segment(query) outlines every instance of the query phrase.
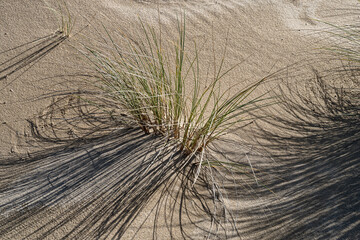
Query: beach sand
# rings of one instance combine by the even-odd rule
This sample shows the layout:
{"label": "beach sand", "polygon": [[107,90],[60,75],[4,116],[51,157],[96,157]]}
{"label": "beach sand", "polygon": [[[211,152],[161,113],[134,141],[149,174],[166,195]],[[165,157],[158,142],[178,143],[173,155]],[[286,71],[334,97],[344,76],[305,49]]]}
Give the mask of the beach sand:
{"label": "beach sand", "polygon": [[[176,22],[185,13],[188,38],[200,42],[207,39],[202,55],[203,61],[211,61],[214,55],[219,59],[228,38],[225,68],[241,63],[223,79],[222,86],[226,88],[235,85],[234,91],[280,70],[283,75],[289,65],[297,64],[296,76],[312,76],[312,70],[339,66],[337,61],[329,62],[327,54],[321,54],[321,48],[332,43],[326,31],[331,28],[326,22],[338,25],[353,24],[358,18],[359,2],[354,0],[311,1],[271,0],[262,1],[234,0],[142,1],[128,0],[120,1],[112,0],[94,1],[65,0],[76,22],[70,37],[62,41],[55,33],[60,21],[42,0],[1,0],[0,6],[0,158],[3,163],[0,168],[0,196],[1,216],[0,239],[72,239],[77,233],[85,239],[110,238],[115,237],[121,222],[126,220],[116,216],[140,207],[129,203],[127,191],[131,192],[129,179],[137,175],[132,170],[146,171],[146,162],[154,158],[153,149],[162,149],[162,143],[133,129],[126,134],[124,129],[115,124],[92,135],[82,136],[85,143],[72,142],[71,147],[63,149],[71,140],[75,130],[71,126],[59,125],[59,134],[43,129],[38,131],[52,137],[52,142],[35,140],[29,120],[37,120],[39,115],[62,110],[60,104],[70,104],[69,95],[88,89],[84,74],[93,72],[79,50],[79,43],[89,43],[98,45],[104,35],[103,25],[116,38],[117,30],[135,36],[139,31],[139,19],[157,27],[160,21],[164,36],[173,36]],[[236,176],[236,180],[242,183],[237,196],[228,198],[229,212],[233,213],[237,223],[236,227],[241,239],[324,239],[359,236],[359,220],[340,218],[316,222],[313,229],[308,225],[311,220],[329,211],[326,197],[319,201],[319,213],[301,215],[302,219],[287,208],[288,214],[280,218],[281,204],[300,201],[299,206],[307,207],[315,199],[301,200],[299,194],[292,194],[281,188],[275,193],[264,193],[263,188],[256,187],[241,176]],[[229,230],[217,229],[218,236],[206,234],[213,221],[201,213],[193,216],[193,223],[185,217],[183,222],[184,230],[174,227],[173,232],[169,233],[169,215],[164,214],[164,209],[168,211],[172,207],[155,208],[163,188],[159,185],[155,194],[141,197],[146,203],[121,239],[153,239],[154,222],[157,222],[156,239],[214,239],[239,239],[230,223],[223,223]],[[249,156],[254,166],[266,168],[265,181],[279,175],[275,171],[282,163],[267,155],[251,134],[251,125],[244,136],[241,131],[228,137],[231,144],[223,143],[219,148],[225,153],[240,159],[246,163]],[[108,211],[114,208],[113,216],[116,220],[107,231],[108,235],[99,236],[93,235],[99,220],[89,218],[92,212],[97,212],[102,207]],[[275,77],[260,88],[258,94],[277,88],[280,82]],[[94,120],[84,131],[89,134],[91,125],[103,126]],[[152,187],[143,179],[141,183],[145,191]],[[61,122],[61,118],[45,119],[53,123]],[[179,225],[178,217],[173,217],[173,225]],[[47,1],[50,6],[56,8],[56,1]],[[176,203],[173,210],[176,216],[179,207]],[[292,77],[289,84],[293,84],[299,77]],[[128,204],[134,208],[126,209],[123,204]],[[161,156],[169,157],[170,151]],[[354,212],[360,209],[348,207]],[[135,195],[142,191],[140,186]],[[62,142],[57,139],[71,139]],[[330,197],[331,192],[323,195]]]}

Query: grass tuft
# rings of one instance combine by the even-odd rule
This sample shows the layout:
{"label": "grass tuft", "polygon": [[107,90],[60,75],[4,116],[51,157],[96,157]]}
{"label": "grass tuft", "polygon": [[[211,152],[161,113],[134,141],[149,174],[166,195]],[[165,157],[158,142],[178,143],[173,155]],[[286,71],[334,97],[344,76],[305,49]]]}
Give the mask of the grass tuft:
{"label": "grass tuft", "polygon": [[[171,42],[170,47],[163,42],[161,32],[140,20],[142,34],[135,39],[124,35],[120,36],[126,41],[120,47],[105,28],[107,36],[110,40],[107,46],[110,51],[106,52],[102,49],[85,46],[86,50],[85,54],[92,63],[98,74],[98,81],[96,85],[101,91],[101,98],[113,103],[118,108],[136,122],[147,135],[151,133],[165,136],[170,139],[178,141],[180,150],[189,155],[204,151],[208,144],[218,138],[232,127],[249,120],[246,116],[246,112],[258,110],[266,99],[263,95],[250,99],[250,95],[265,79],[259,81],[231,95],[229,89],[220,91],[221,80],[234,68],[224,70],[226,46],[219,64],[212,78],[204,80],[200,73],[201,65],[199,58],[200,50],[194,41],[194,49],[188,50],[187,43],[185,16],[177,24],[177,39]],[[190,89],[185,86],[189,83],[193,84]],[[205,87],[204,82],[208,83]]]}

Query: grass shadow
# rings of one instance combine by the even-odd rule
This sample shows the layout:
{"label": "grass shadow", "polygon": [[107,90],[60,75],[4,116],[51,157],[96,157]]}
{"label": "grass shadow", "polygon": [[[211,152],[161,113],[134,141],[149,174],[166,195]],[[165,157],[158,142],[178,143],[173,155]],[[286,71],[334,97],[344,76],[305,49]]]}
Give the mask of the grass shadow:
{"label": "grass shadow", "polygon": [[[225,174],[211,167],[205,167],[198,176],[194,185],[199,165],[190,158],[185,157],[175,143],[160,136],[143,134],[139,127],[131,127],[132,123],[126,115],[103,110],[108,104],[91,104],[92,92],[82,91],[52,95],[54,101],[36,119],[28,120],[33,134],[27,142],[42,148],[23,157],[6,157],[0,160],[0,208],[1,212],[0,223],[0,235],[9,238],[45,239],[54,236],[60,239],[75,238],[99,239],[112,238],[116,239],[124,236],[136,238],[146,223],[136,225],[137,217],[154,200],[156,205],[151,205],[152,221],[151,229],[154,240],[164,233],[164,228],[170,238],[201,239],[205,236],[218,239],[232,237],[237,238],[239,234],[230,208],[225,204],[225,199],[231,196],[221,194],[228,191],[217,183],[217,179],[221,179]],[[128,230],[133,228],[133,223],[136,227],[134,235],[126,235]],[[234,179],[227,179],[234,186]]]}
{"label": "grass shadow", "polygon": [[[278,161],[277,168],[267,169],[279,178],[269,179],[266,183],[269,188],[280,196],[279,201],[275,201],[269,205],[269,209],[265,215],[257,209],[249,209],[249,213],[257,223],[249,221],[245,232],[258,233],[261,239],[354,239],[360,238],[360,222],[359,218],[360,202],[360,144],[359,71],[358,67],[344,66],[344,67],[321,73],[314,70],[314,77],[306,82],[307,91],[297,91],[295,82],[290,82],[282,90],[280,97],[281,102],[280,107],[265,121],[267,125],[259,123],[258,137],[262,139],[261,143],[271,156]],[[260,195],[264,197],[270,193],[265,191]]]}
{"label": "grass shadow", "polygon": [[16,76],[9,81],[2,89],[6,88],[8,86],[12,83],[31,68],[35,64],[39,61],[68,38],[68,36],[64,36],[62,32],[58,31],[54,33],[34,40],[15,47],[4,51],[0,53],[0,55],[3,55],[4,61],[0,63],[0,81],[4,81],[16,74]]}

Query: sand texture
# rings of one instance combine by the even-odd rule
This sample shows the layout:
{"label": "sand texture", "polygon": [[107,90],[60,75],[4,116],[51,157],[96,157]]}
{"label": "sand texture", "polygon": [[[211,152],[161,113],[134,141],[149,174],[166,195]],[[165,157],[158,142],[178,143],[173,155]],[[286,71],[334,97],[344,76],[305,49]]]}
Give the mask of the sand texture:
{"label": "sand texture", "polygon": [[[353,0],[126,0],[65,0],[75,24],[69,38],[58,32],[60,20],[51,8],[57,9],[60,1],[24,0],[0,0],[0,239],[233,239],[360,239],[360,164],[359,119],[350,114],[338,117],[337,110],[331,111],[330,105],[320,101],[321,108],[312,108],[311,101],[316,102],[325,94],[315,86],[329,86],[351,92],[359,88],[359,74],[352,65],[325,51],[324,47],[341,44],[331,32],[333,27],[359,23],[360,2]],[[277,104],[255,114],[256,119],[244,127],[233,131],[209,146],[208,159],[234,160],[244,165],[245,171],[204,168],[194,184],[198,165],[185,162],[176,145],[158,136],[146,135],[133,124],[129,126],[120,124],[127,117],[116,111],[105,114],[81,99],[92,99],[90,92],[95,90],[86,79],[93,79],[95,70],[82,53],[85,45],[106,49],[110,34],[115,42],[122,42],[122,34],[136,38],[142,30],[138,19],[156,28],[161,27],[163,39],[172,39],[176,34],[176,21],[185,15],[188,44],[203,43],[199,59],[203,64],[199,71],[204,76],[220,63],[222,54],[226,46],[224,69],[240,64],[222,79],[221,88],[230,89],[229,94],[266,77],[266,81],[254,93],[256,97],[266,93],[282,96]],[[332,90],[330,99],[340,98],[337,92]],[[188,89],[194,87],[194,82],[186,82]],[[348,104],[344,111],[353,111]]]}

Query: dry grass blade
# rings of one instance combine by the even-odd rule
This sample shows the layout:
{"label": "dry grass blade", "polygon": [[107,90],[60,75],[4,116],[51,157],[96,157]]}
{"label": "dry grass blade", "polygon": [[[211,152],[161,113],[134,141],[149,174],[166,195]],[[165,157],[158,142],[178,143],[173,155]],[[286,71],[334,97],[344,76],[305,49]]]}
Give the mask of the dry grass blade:
{"label": "dry grass blade", "polygon": [[56,1],[57,5],[58,6],[54,7],[45,0],[44,1],[44,2],[48,9],[55,13],[55,14],[59,20],[59,24],[58,31],[60,33],[65,37],[69,37],[73,29],[75,22],[75,20],[73,16],[70,12],[69,8],[67,4],[64,0],[58,0]]}

